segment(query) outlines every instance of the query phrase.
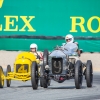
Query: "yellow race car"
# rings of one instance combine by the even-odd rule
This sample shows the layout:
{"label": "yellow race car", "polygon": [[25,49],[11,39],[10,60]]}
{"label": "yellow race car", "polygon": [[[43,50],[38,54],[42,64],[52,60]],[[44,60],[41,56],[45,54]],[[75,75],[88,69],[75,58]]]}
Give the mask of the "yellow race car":
{"label": "yellow race car", "polygon": [[4,79],[6,79],[7,88],[8,87],[10,87],[11,81],[12,80],[19,80],[24,82],[30,80],[31,80],[32,86],[33,89],[37,89],[38,87],[39,74],[39,70],[40,66],[39,67],[40,61],[39,59],[36,59],[36,57],[33,53],[29,52],[23,52],[19,54],[18,55],[14,63],[14,70],[15,71],[11,72],[11,67],[9,64],[7,67],[6,74],[5,76],[2,68],[0,65],[0,88],[3,88],[4,84]]}

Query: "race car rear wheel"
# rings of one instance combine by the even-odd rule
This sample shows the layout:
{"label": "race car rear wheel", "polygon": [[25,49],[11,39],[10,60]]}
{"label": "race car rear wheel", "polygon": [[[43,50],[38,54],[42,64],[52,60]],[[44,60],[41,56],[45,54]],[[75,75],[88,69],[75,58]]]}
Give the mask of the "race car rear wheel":
{"label": "race car rear wheel", "polygon": [[93,71],[92,64],[91,60],[88,60],[86,64],[86,79],[87,87],[92,87],[93,79]]}
{"label": "race car rear wheel", "polygon": [[82,64],[80,60],[78,60],[75,65],[75,85],[76,89],[80,89],[82,85],[83,75],[83,73]]}
{"label": "race car rear wheel", "polygon": [[[7,65],[6,76],[7,77],[9,77],[8,73],[11,72],[11,66],[9,65]],[[11,79],[6,79],[7,88],[8,87],[10,87],[11,81]]]}
{"label": "race car rear wheel", "polygon": [[3,69],[0,65],[0,88],[3,88],[4,84],[4,74]]}
{"label": "race car rear wheel", "polygon": [[38,67],[35,61],[32,62],[31,71],[31,79],[32,87],[33,89],[37,89],[38,87]]}

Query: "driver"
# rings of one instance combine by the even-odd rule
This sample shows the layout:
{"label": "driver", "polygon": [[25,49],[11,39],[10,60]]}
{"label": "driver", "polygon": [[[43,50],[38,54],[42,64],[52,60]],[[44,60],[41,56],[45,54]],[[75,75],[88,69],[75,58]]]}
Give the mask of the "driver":
{"label": "driver", "polygon": [[30,45],[30,52],[32,52],[36,57],[38,59],[42,60],[43,58],[43,57],[42,53],[38,53],[37,51],[38,47],[37,44],[33,43]]}
{"label": "driver", "polygon": [[[79,48],[78,42],[74,42],[74,37],[70,34],[69,34],[65,36],[65,39],[66,43],[75,43],[78,47]],[[77,50],[79,57],[80,55],[80,50],[79,49]]]}

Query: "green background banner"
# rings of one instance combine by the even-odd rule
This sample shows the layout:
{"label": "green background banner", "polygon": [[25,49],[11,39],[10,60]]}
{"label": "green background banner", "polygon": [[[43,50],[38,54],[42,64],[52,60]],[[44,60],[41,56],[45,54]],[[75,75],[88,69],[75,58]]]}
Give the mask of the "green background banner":
{"label": "green background banner", "polygon": [[[7,36],[18,35],[37,36],[64,36],[69,33],[76,37],[89,37],[87,36],[96,37],[100,37],[100,15],[99,11],[100,7],[100,0],[52,0],[0,0],[0,36]],[[32,43],[37,43],[39,47],[39,50],[43,50],[46,48],[50,50],[52,50],[56,45],[60,45],[65,41],[61,39],[62,40],[56,40],[34,39],[26,39],[21,38],[17,39],[13,38],[0,38],[0,50],[29,50],[29,45]],[[100,52],[100,41],[98,40],[87,40],[81,39],[79,40],[75,40],[78,42],[81,49],[86,52]]]}
{"label": "green background banner", "polygon": [[[55,40],[57,41],[53,40],[43,40],[33,39],[35,40],[31,39],[0,39],[0,46],[5,50],[25,50],[29,51],[29,46],[33,41],[39,45],[39,48],[38,49],[43,51],[45,49],[53,50],[54,48],[57,44],[62,45],[62,42],[63,44],[64,40]],[[78,40],[76,41],[80,43],[78,44],[82,44],[78,46],[82,49],[84,48],[83,52],[84,51],[93,52],[95,51],[96,52],[100,51],[100,41],[98,40]]]}

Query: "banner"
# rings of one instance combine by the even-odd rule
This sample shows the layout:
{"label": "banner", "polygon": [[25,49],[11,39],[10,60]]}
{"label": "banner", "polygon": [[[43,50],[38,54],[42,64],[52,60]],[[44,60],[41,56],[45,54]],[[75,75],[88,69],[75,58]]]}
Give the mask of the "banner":
{"label": "banner", "polygon": [[50,50],[51,50],[57,45],[61,45],[64,41],[65,43],[64,37],[68,34],[72,34],[75,38],[76,41],[78,41],[81,49],[86,52],[100,52],[99,46],[100,44],[99,39],[100,41],[100,15],[99,10],[100,8],[99,3],[100,5],[100,0],[90,0],[92,1],[86,0],[69,0],[71,1],[65,0],[0,0],[0,50],[29,50],[29,45],[32,43],[37,43],[39,48],[39,50],[43,50],[46,48]]}

